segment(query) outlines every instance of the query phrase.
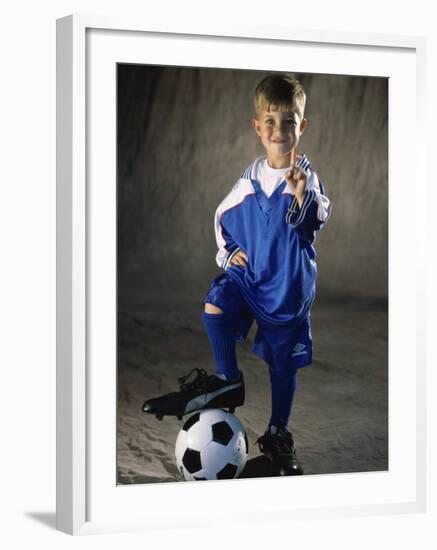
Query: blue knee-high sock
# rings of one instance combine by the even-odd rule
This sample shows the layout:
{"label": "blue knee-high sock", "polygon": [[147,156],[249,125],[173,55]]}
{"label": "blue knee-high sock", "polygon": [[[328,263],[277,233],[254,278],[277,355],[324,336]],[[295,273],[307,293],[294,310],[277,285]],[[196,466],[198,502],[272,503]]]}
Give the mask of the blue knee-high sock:
{"label": "blue knee-high sock", "polygon": [[202,316],[203,321],[212,349],[216,364],[216,373],[228,380],[233,380],[238,379],[240,375],[237,364],[235,345],[235,330],[229,318],[224,314],[210,314],[203,311]]}
{"label": "blue knee-high sock", "polygon": [[273,426],[282,429],[286,429],[291,415],[291,411],[297,383],[297,371],[294,370],[290,372],[289,371],[270,368],[269,372],[271,385],[271,396],[272,412],[269,424],[269,429]]}

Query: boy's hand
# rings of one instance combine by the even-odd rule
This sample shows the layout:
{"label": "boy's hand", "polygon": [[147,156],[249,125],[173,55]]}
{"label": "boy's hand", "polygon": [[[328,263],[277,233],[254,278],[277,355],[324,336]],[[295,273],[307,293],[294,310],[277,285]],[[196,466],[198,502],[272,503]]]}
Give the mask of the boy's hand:
{"label": "boy's hand", "polygon": [[246,253],[241,250],[239,250],[233,257],[230,261],[229,263],[230,267],[232,265],[237,265],[241,267],[245,267],[247,265],[248,259]]}
{"label": "boy's hand", "polygon": [[302,169],[297,166],[293,164],[290,168],[285,174],[285,178],[288,184],[292,190],[297,200],[300,208],[303,202],[307,183],[307,177],[305,173]]}

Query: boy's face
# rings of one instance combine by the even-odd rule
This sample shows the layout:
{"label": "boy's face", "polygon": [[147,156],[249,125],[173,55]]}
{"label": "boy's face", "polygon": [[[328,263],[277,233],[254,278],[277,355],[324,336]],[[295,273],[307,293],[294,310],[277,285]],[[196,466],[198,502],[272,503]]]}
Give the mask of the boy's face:
{"label": "boy's face", "polygon": [[294,157],[295,152],[299,139],[307,124],[306,119],[301,116],[298,112],[294,111],[283,112],[271,107],[268,111],[262,111],[257,118],[252,118],[252,124],[262,143],[267,153],[268,158],[272,167],[277,168],[289,166]]}

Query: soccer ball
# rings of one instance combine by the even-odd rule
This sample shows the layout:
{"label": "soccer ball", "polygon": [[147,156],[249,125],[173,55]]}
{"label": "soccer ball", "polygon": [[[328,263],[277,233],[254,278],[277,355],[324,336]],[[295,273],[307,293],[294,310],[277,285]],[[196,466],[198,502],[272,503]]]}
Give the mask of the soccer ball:
{"label": "soccer ball", "polygon": [[201,480],[231,479],[238,477],[245,465],[248,453],[248,442],[246,433],[241,423],[235,415],[220,409],[211,409],[197,412],[185,422],[177,437],[175,451],[177,466],[186,481]]}

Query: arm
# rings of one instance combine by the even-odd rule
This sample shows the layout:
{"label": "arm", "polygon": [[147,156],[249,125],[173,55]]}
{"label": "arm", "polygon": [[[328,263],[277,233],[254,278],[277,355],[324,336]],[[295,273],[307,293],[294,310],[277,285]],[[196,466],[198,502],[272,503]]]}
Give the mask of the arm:
{"label": "arm", "polygon": [[219,249],[216,255],[216,262],[218,266],[226,270],[229,266],[231,261],[240,250],[240,248],[227,231],[221,222],[221,214],[218,209],[215,215],[215,231],[217,244]]}
{"label": "arm", "polygon": [[247,261],[247,256],[234,239],[230,232],[226,227],[224,223],[223,216],[226,212],[238,206],[250,195],[254,193],[250,179],[244,178],[240,178],[216,210],[214,224],[216,240],[219,251],[216,255],[216,262],[218,266],[226,270],[232,265],[237,264],[243,268]]}
{"label": "arm", "polygon": [[328,220],[331,212],[331,202],[325,194],[323,185],[314,171],[307,172],[305,190],[299,196],[295,195],[291,205],[286,214],[286,223],[290,224],[296,231],[302,240],[312,243],[315,237],[315,232],[321,229]]}

